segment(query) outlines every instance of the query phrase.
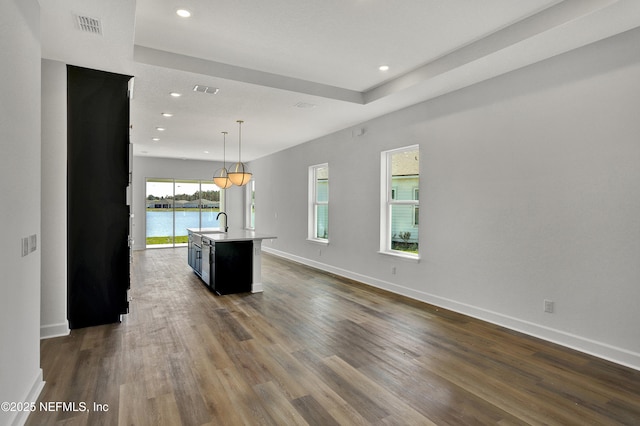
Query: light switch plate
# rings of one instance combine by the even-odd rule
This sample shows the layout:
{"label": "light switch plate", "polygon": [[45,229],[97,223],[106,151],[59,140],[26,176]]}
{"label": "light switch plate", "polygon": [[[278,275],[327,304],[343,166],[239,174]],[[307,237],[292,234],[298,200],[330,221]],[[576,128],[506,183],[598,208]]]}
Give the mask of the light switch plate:
{"label": "light switch plate", "polygon": [[33,252],[36,250],[37,246],[37,235],[35,234],[29,236],[29,244],[28,242],[29,248],[29,253]]}
{"label": "light switch plate", "polygon": [[22,257],[23,257],[29,254],[29,238],[27,237],[23,237],[22,240]]}

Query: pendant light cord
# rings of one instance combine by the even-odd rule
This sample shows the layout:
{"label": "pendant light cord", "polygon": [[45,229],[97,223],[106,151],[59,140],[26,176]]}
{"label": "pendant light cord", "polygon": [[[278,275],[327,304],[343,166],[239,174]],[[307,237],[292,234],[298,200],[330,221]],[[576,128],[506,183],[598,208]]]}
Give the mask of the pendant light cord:
{"label": "pendant light cord", "polygon": [[223,136],[223,167],[226,171],[226,134],[229,132],[224,132],[224,131],[222,132]]}
{"label": "pendant light cord", "polygon": [[238,162],[241,163],[241,129],[243,121],[244,120],[237,120],[237,121],[239,124],[239,158]]}

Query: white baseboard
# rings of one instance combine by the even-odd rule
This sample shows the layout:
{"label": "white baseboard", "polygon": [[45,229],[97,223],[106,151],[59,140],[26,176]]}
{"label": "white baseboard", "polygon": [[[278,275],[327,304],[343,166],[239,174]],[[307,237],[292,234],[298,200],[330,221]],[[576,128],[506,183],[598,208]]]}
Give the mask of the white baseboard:
{"label": "white baseboard", "polygon": [[[37,372],[32,386],[28,393],[24,398],[20,400],[22,402],[37,403],[37,400],[45,384],[43,380],[43,374],[42,369],[39,368]],[[13,417],[9,419],[9,425],[16,426],[20,426],[24,425],[30,413],[29,411],[23,411],[19,412],[15,412]]]}
{"label": "white baseboard", "polygon": [[40,339],[45,339],[69,335],[70,331],[67,321],[63,323],[44,325],[40,326]]}
{"label": "white baseboard", "polygon": [[640,353],[634,352],[576,335],[491,311],[431,294],[392,283],[305,258],[268,247],[263,246],[262,251],[281,257],[378,288],[411,298],[497,325],[560,345],[616,363],[640,371]]}
{"label": "white baseboard", "polygon": [[251,292],[254,293],[263,292],[263,284],[261,283],[252,283],[252,288]]}

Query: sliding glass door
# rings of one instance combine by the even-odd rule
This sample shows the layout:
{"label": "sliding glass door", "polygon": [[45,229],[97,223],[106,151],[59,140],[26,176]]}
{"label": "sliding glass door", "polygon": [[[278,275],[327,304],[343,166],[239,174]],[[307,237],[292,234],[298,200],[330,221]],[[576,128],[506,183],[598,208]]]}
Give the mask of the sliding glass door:
{"label": "sliding glass door", "polygon": [[219,222],[216,217],[223,207],[221,204],[223,199],[221,190],[213,182],[193,180],[157,179],[147,179],[146,184],[146,247],[173,247],[187,244],[187,228],[219,227]]}
{"label": "sliding glass door", "polygon": [[174,229],[174,242],[177,244],[186,244],[188,240],[187,228],[200,228],[200,181],[195,181],[175,180]]}
{"label": "sliding glass door", "polygon": [[221,208],[221,190],[212,182],[202,182],[201,183],[201,206],[200,225],[202,228],[219,227],[219,222],[216,218],[218,213],[223,210]]}
{"label": "sliding glass door", "polygon": [[164,246],[173,246],[174,242],[174,202],[173,198],[174,190],[174,183],[173,179],[169,180],[163,179],[148,179],[146,185],[146,245],[159,247]]}

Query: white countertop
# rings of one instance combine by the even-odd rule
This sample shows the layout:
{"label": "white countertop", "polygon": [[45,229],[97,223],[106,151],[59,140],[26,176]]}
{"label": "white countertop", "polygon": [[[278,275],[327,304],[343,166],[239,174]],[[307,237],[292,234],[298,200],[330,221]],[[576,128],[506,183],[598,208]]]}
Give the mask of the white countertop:
{"label": "white countertop", "polygon": [[211,233],[220,233],[224,232],[223,228],[215,228],[211,227],[209,228],[187,228],[187,231],[201,235]]}
{"label": "white countertop", "polygon": [[269,239],[275,239],[278,237],[267,234],[261,234],[254,231],[246,230],[230,230],[229,232],[225,233],[221,231],[219,232],[217,231],[212,233],[204,231],[197,232],[202,234],[203,239],[207,239],[214,242],[235,241],[260,240]]}

